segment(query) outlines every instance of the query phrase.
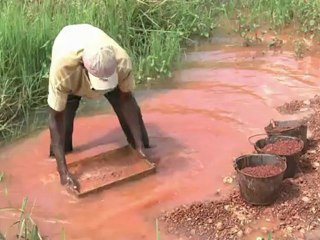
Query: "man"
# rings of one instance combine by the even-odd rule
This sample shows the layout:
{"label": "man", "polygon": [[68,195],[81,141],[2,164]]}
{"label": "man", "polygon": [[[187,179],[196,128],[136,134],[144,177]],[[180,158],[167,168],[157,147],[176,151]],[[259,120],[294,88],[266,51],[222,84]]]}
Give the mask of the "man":
{"label": "man", "polygon": [[147,132],[142,117],[140,109],[132,93],[134,87],[134,83],[131,60],[125,50],[118,45],[115,41],[100,29],[88,24],[77,24],[64,27],[59,33],[54,42],[52,50],[52,60],[50,68],[48,101],[49,109],[49,126],[51,138],[50,151],[50,157],[56,157],[57,167],[60,177],[60,182],[73,190],[79,191],[79,184],[75,178],[69,173],[66,163],[65,154],[73,150],[72,136],[73,132],[73,122],[82,96],[91,99],[97,98],[103,95],[111,104],[117,116],[129,144],[143,157],[145,157],[144,148],[149,148],[149,141]]}

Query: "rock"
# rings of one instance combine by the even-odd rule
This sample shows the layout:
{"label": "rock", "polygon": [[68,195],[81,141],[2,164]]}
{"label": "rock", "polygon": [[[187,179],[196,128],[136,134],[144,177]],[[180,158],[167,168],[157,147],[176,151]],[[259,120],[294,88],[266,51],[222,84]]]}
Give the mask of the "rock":
{"label": "rock", "polygon": [[195,235],[196,234],[196,230],[194,229],[193,228],[190,232],[191,235]]}
{"label": "rock", "polygon": [[213,222],[213,221],[210,217],[208,220],[209,225],[210,224],[214,223]]}
{"label": "rock", "polygon": [[219,189],[217,189],[215,193],[215,195],[220,195],[221,194],[221,190]]}
{"label": "rock", "polygon": [[302,102],[305,104],[306,105],[310,105],[310,100],[306,100]]}
{"label": "rock", "polygon": [[269,230],[265,227],[261,227],[261,229],[263,233],[267,233],[268,231]]}
{"label": "rock", "polygon": [[233,182],[233,178],[231,177],[225,177],[223,180],[224,184],[225,183],[231,184]]}
{"label": "rock", "polygon": [[237,232],[237,237],[242,238],[243,236],[243,231],[241,230]]}
{"label": "rock", "polygon": [[306,197],[302,197],[302,201],[306,202],[307,203],[311,202],[310,201],[310,199],[309,198],[305,196]]}
{"label": "rock", "polygon": [[320,163],[316,162],[313,162],[312,165],[313,168],[315,169],[319,168],[320,164]]}
{"label": "rock", "polygon": [[306,153],[313,154],[317,153],[317,151],[315,150],[310,150]]}
{"label": "rock", "polygon": [[217,230],[221,231],[222,230],[224,229],[222,222],[218,222],[216,225]]}
{"label": "rock", "polygon": [[293,228],[291,226],[287,226],[286,230],[288,233],[292,233],[293,232]]}

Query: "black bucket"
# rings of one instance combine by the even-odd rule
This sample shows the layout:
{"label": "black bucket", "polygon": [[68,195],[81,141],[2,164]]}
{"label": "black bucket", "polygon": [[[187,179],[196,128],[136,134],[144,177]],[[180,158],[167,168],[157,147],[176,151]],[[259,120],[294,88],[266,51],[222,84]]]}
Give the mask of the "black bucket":
{"label": "black bucket", "polygon": [[[276,155],[268,154],[252,154],[248,155],[244,155],[239,157],[235,160],[235,169],[237,173],[237,177],[240,189],[240,193],[244,200],[249,203],[253,205],[270,205],[276,200],[279,195],[282,181],[284,176],[284,173],[287,167],[285,158]],[[276,175],[268,177],[260,177],[249,175],[241,171],[246,167],[251,167],[260,166],[263,165],[278,165],[281,167],[282,171]]]}
{"label": "black bucket", "polygon": [[304,143],[304,151],[307,146],[307,125],[304,121],[300,120],[295,120],[277,121],[271,120],[269,125],[264,128],[266,133],[269,137],[274,136],[279,136],[279,135],[295,137],[302,139]]}
{"label": "black bucket", "polygon": [[300,138],[288,136],[284,136],[278,135],[280,136],[272,136],[261,139],[255,142],[254,147],[257,152],[258,153],[273,154],[277,154],[270,152],[266,152],[262,150],[267,144],[276,142],[277,141],[281,139],[289,139],[296,140],[300,142],[300,147],[298,151],[290,155],[280,155],[281,157],[285,157],[287,162],[287,168],[284,175],[284,178],[291,178],[295,176],[297,169],[300,156],[301,157],[303,149],[304,149],[304,142]]}

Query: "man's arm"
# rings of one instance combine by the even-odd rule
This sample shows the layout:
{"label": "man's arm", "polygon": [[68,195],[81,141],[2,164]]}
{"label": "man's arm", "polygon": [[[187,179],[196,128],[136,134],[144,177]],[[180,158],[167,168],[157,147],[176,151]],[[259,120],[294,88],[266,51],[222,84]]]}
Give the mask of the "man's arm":
{"label": "man's arm", "polygon": [[146,156],[143,149],[144,145],[142,141],[142,134],[140,124],[140,116],[134,97],[131,92],[123,92],[119,89],[120,106],[127,123],[128,123],[131,132],[135,143],[135,147],[138,152],[142,157],[146,157]]}
{"label": "man's arm", "polygon": [[67,185],[72,189],[79,191],[79,184],[74,178],[68,171],[66,163],[65,155],[64,150],[64,137],[65,139],[64,130],[64,111],[60,112],[55,111],[51,108],[49,108],[49,127],[50,131],[51,139],[52,150],[56,158],[57,166],[60,177],[60,181],[62,185]]}
{"label": "man's arm", "polygon": [[116,96],[119,100],[121,110],[128,125],[132,134],[135,144],[135,149],[145,158],[144,150],[143,152],[143,147],[150,148],[147,132],[145,128],[139,106],[137,105],[136,101],[132,92],[135,86],[135,82],[132,70],[132,63],[130,58],[124,58],[121,63],[121,67],[118,69],[119,83],[117,88],[113,91]]}

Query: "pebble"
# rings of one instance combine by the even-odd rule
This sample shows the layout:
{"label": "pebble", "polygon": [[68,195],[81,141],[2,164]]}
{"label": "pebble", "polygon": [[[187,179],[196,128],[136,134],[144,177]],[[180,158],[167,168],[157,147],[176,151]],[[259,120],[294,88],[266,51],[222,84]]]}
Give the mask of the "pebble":
{"label": "pebble", "polygon": [[225,177],[223,180],[224,184],[225,183],[231,184],[233,182],[233,178],[231,177]]}
{"label": "pebble", "polygon": [[310,201],[310,199],[309,198],[305,196],[306,197],[302,197],[302,201],[306,202],[307,203],[311,202]]}
{"label": "pebble", "polygon": [[303,103],[307,105],[310,105],[310,100],[304,100]]}
{"label": "pebble", "polygon": [[243,238],[243,231],[241,230],[237,232],[237,237],[241,238],[242,236]]}
{"label": "pebble", "polygon": [[222,222],[218,222],[216,225],[216,227],[219,231],[223,230],[223,226]]}
{"label": "pebble", "polygon": [[293,228],[289,226],[286,228],[286,229],[288,233],[292,233],[293,232]]}
{"label": "pebble", "polygon": [[191,235],[195,235],[196,234],[196,230],[194,229],[193,229],[190,231]]}
{"label": "pebble", "polygon": [[261,227],[261,229],[263,233],[267,233],[268,231],[269,230],[265,227]]}
{"label": "pebble", "polygon": [[208,220],[209,225],[210,224],[214,223],[213,222],[213,221],[210,217]]}
{"label": "pebble", "polygon": [[313,168],[317,169],[320,165],[320,163],[316,162],[313,162],[312,164]]}

